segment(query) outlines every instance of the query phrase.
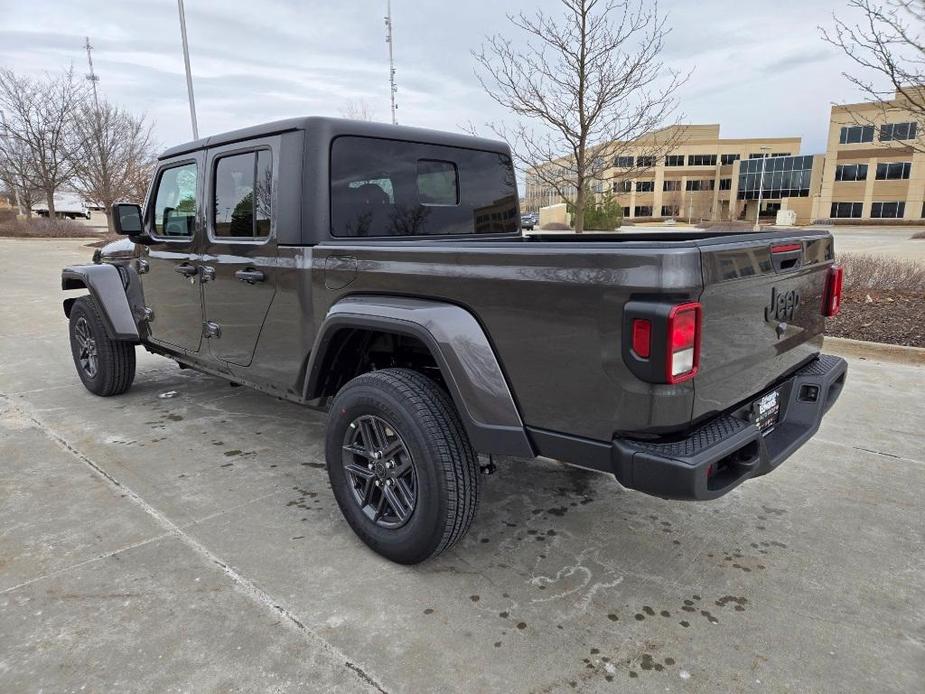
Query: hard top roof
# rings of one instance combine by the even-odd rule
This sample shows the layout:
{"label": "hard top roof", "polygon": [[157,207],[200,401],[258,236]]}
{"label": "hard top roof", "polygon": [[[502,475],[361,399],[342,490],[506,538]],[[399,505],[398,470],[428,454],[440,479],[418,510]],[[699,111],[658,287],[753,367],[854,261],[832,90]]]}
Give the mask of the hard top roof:
{"label": "hard top roof", "polygon": [[429,129],[328,117],[306,116],[275,121],[205,137],[169,148],[160,155],[159,160],[214,146],[221,145],[297,130],[311,131],[316,130],[326,134],[329,139],[343,135],[348,135],[405,140],[433,144],[508,153],[508,146],[503,142],[457,133],[451,133]]}

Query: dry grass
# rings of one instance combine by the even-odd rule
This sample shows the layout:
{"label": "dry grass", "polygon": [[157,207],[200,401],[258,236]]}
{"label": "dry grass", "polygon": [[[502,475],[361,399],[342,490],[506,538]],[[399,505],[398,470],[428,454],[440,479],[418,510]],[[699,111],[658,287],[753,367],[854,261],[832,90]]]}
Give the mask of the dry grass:
{"label": "dry grass", "polygon": [[49,219],[41,217],[23,218],[18,218],[14,215],[3,215],[0,219],[0,237],[13,238],[85,238],[98,236],[92,230],[74,221],[61,219]]}
{"label": "dry grass", "polygon": [[844,288],[846,292],[870,290],[925,293],[925,263],[886,257],[854,254],[842,254],[838,257],[845,270]]}

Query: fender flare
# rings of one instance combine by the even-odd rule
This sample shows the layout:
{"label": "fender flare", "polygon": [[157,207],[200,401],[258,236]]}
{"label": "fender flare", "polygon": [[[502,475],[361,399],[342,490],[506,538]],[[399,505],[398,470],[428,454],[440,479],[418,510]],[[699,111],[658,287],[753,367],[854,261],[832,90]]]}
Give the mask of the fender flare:
{"label": "fender flare", "polygon": [[[137,324],[134,318],[120,271],[116,266],[106,263],[100,264],[72,266],[64,268],[61,275],[62,289],[69,290],[87,288],[100,308],[107,335],[114,340],[139,342],[140,338]],[[72,304],[76,299],[70,298],[64,300],[64,314],[69,316]]]}
{"label": "fender flare", "polygon": [[357,295],[342,299],[330,308],[316,336],[308,365],[303,396],[308,400],[318,397],[321,369],[327,350],[336,334],[343,328],[364,328],[409,335],[420,339],[431,352],[439,367],[473,446],[480,453],[532,458],[536,455],[501,367],[482,327],[470,312],[458,306],[443,302],[403,297]]}

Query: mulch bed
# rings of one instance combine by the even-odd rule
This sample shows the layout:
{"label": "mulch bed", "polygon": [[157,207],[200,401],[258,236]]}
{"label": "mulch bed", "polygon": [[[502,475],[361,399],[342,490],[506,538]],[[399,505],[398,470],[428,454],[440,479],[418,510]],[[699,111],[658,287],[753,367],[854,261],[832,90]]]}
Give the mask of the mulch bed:
{"label": "mulch bed", "polygon": [[925,348],[925,298],[922,294],[895,291],[859,290],[843,294],[841,312],[836,318],[827,320],[826,334],[844,338]]}

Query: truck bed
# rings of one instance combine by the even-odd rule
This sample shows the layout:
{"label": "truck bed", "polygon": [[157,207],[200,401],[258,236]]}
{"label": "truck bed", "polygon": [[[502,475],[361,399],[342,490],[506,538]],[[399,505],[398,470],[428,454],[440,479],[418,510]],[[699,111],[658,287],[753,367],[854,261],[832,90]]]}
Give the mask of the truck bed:
{"label": "truck bed", "polygon": [[[482,325],[492,343],[528,429],[562,433],[604,442],[618,435],[647,436],[688,431],[703,419],[734,407],[812,359],[821,349],[824,320],[820,310],[827,269],[833,258],[831,235],[822,230],[734,234],[697,231],[600,234],[421,240],[380,240],[363,238],[303,246],[280,246],[280,263],[313,268],[300,276],[312,284],[299,290],[313,320],[292,337],[291,312],[274,301],[258,347],[274,344],[274,367],[296,374],[305,356],[297,353],[332,305],[345,296],[369,294],[405,295],[451,302],[469,310]],[[694,379],[677,385],[650,384],[635,377],[623,360],[623,308],[628,301],[640,298],[703,302],[702,368]],[[802,297],[800,308],[779,337],[777,325],[764,319],[773,288],[782,291],[798,290]],[[801,249],[799,267],[776,271],[771,262],[771,245],[798,243]]]}

